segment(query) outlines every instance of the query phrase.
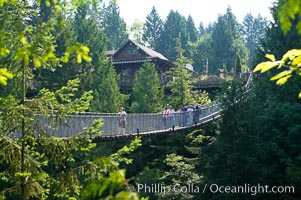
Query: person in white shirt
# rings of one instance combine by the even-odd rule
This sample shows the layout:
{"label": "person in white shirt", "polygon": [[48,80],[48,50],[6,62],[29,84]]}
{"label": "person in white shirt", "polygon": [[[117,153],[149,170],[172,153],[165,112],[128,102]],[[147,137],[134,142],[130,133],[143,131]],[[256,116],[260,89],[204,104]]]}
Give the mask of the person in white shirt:
{"label": "person in white shirt", "polygon": [[126,113],[124,108],[122,107],[120,107],[120,111],[119,111],[117,119],[119,124],[119,134],[123,135],[124,133],[125,135],[126,118]]}

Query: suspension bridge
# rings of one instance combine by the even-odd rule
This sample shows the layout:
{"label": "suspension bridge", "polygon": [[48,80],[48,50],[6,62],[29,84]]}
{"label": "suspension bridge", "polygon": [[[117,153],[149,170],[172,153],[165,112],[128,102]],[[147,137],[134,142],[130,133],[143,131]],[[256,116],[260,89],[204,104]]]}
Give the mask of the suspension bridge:
{"label": "suspension bridge", "polygon": [[[163,120],[163,113],[128,113],[126,117],[126,126],[124,134],[120,134],[118,119],[118,115],[115,113],[103,113],[89,112],[66,116],[64,122],[57,121],[54,129],[53,127],[53,119],[49,120],[40,116],[39,121],[42,129],[49,135],[60,138],[65,138],[72,137],[84,131],[85,128],[92,126],[94,120],[102,118],[103,122],[103,125],[100,129],[102,134],[93,138],[106,139],[141,136],[146,136],[156,134],[171,133],[197,127],[215,120],[221,117],[221,113],[223,109],[221,104],[218,100],[201,106],[200,108],[194,111],[190,111],[184,112],[178,111],[169,115],[167,119]],[[252,77],[251,73],[246,83],[243,87],[246,94],[249,90]],[[14,136],[21,137],[18,133]]]}
{"label": "suspension bridge", "polygon": [[129,113],[126,117],[126,126],[124,134],[120,134],[118,120],[118,115],[115,113],[84,113],[67,116],[64,122],[60,124],[55,128],[51,128],[50,123],[47,119],[40,117],[39,122],[42,126],[41,128],[49,135],[60,138],[71,137],[83,131],[85,127],[88,127],[92,125],[94,120],[101,118],[103,119],[103,125],[101,128],[102,135],[97,137],[103,139],[117,138],[126,137],[143,136],[162,133],[168,133],[195,127],[219,118],[222,109],[220,102],[215,101],[202,106],[198,110],[187,112],[180,112],[180,111],[170,114],[164,122],[162,113]]}
{"label": "suspension bridge", "polygon": [[[180,111],[170,114],[166,120],[163,120],[163,113],[128,113],[126,117],[126,126],[124,134],[120,134],[118,119],[118,115],[115,113],[101,113],[89,112],[70,115],[65,118],[63,122],[59,121],[55,122],[56,126],[53,126],[54,119],[48,119],[41,116],[37,116],[41,129],[45,131],[48,135],[60,138],[66,138],[75,136],[84,131],[86,127],[89,127],[93,125],[93,121],[100,118],[103,120],[103,125],[100,129],[102,133],[100,136],[96,136],[93,138],[107,139],[127,137],[142,136],[165,133],[170,133],[201,126],[206,123],[213,121],[221,117],[222,106],[219,101],[213,101],[213,102],[200,106],[200,108],[194,111],[181,112]],[[252,73],[243,87],[246,93],[249,91],[252,75]],[[20,138],[21,134],[17,132],[14,137]]]}

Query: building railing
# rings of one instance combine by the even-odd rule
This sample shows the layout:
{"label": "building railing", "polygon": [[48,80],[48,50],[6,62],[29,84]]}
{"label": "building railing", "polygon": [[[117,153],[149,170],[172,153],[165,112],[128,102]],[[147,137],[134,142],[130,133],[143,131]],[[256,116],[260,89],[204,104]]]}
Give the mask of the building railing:
{"label": "building railing", "polygon": [[[119,81],[119,85],[122,87],[133,87],[135,83],[135,75],[121,75]],[[162,76],[159,76],[159,83],[162,84],[160,85],[165,84],[171,80],[173,80],[169,77],[164,75],[160,75]]]}
{"label": "building railing", "polygon": [[[250,74],[249,72],[244,73],[240,72],[223,72],[221,73],[209,73],[193,74],[192,76],[196,81],[195,85],[200,85],[198,86],[207,85],[220,85],[224,83],[226,82],[224,81],[237,80],[241,80],[245,82],[246,82]],[[121,75],[120,78],[119,83],[121,87],[133,87],[135,83],[135,75]],[[165,84],[170,81],[172,80],[172,78],[164,75],[159,76],[160,84]]]}

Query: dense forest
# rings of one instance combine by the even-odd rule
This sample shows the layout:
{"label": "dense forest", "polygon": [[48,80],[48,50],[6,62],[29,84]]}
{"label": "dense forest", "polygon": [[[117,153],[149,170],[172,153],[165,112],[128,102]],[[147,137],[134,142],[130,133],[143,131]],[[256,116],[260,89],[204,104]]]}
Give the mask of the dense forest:
{"label": "dense forest", "polygon": [[[120,15],[117,1],[111,1],[107,4],[94,0],[51,1],[47,0],[0,0],[0,199],[134,199],[301,199],[301,95],[300,91],[301,73],[301,0],[280,0],[271,5],[272,22],[260,16],[255,17],[247,12],[242,24],[238,23],[230,7],[213,22],[206,27],[201,23],[197,28],[191,16],[186,19],[177,11],[171,10],[165,20],[161,19],[154,6],[144,22],[137,22],[129,27]],[[166,104],[176,108],[193,103],[205,104],[214,99],[221,101],[223,109],[221,118],[202,127],[169,134],[104,141],[93,140],[92,136],[101,135],[102,118],[95,120],[92,125],[72,137],[58,138],[50,136],[40,125],[38,115],[49,120],[49,127],[56,128],[59,122],[63,123],[68,115],[80,112],[93,112],[116,113],[120,106],[125,106],[129,112],[148,113],[161,112]],[[119,76],[115,70],[111,59],[107,57],[107,51],[119,49],[130,38],[161,53],[176,65],[168,73],[174,80],[161,87],[155,67],[147,61],[137,73],[132,91],[126,94],[121,92],[118,84]],[[230,81],[219,91],[212,94],[193,90],[191,75],[183,67],[190,63],[198,73],[214,73],[218,69],[237,72],[253,72],[250,90],[246,91],[240,82]]]}

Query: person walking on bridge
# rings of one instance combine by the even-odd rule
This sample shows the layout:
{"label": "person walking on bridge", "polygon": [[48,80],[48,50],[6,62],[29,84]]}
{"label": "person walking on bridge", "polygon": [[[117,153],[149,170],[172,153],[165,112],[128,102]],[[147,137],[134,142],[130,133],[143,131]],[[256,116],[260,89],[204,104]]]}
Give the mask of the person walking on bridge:
{"label": "person walking on bridge", "polygon": [[169,123],[170,111],[170,110],[167,106],[162,113],[162,117],[164,128],[167,128]]}
{"label": "person walking on bridge", "polygon": [[126,118],[126,113],[124,107],[120,107],[120,111],[119,111],[117,119],[119,124],[119,134],[123,135],[125,134]]}
{"label": "person walking on bridge", "polygon": [[180,111],[181,115],[181,121],[180,126],[186,126],[187,124],[187,116],[188,118],[187,111],[187,106],[183,106]]}

